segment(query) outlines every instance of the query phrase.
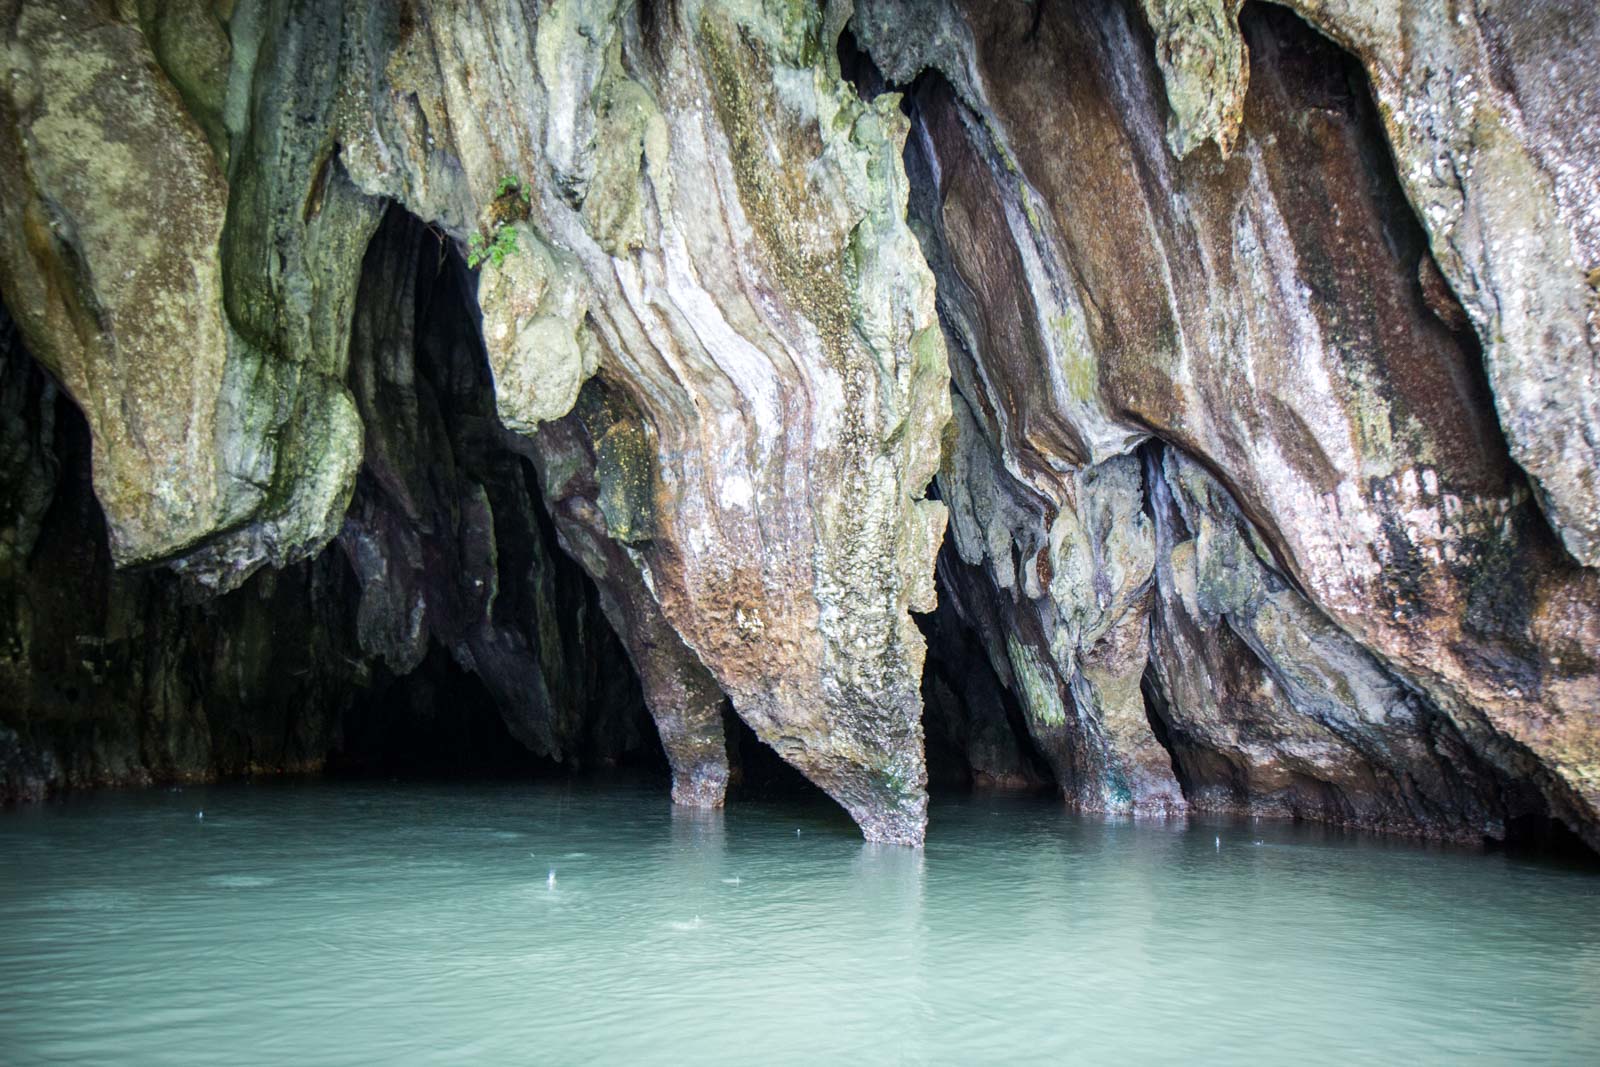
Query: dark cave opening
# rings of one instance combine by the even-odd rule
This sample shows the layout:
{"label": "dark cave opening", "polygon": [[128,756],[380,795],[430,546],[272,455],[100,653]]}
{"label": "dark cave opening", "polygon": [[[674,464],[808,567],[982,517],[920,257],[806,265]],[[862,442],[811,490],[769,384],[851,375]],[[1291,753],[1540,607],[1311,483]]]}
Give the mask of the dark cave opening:
{"label": "dark cave opening", "polygon": [[372,239],[363,273],[348,379],[366,426],[366,454],[342,531],[317,557],[276,570],[262,569],[232,592],[207,600],[164,567],[113,568],[104,516],[92,489],[88,422],[53,377],[26,352],[14,323],[0,306],[0,706],[0,799],[39,799],[63,789],[288,773],[435,777],[540,776],[621,768],[665,779],[666,760],[630,662],[602,614],[594,584],[558,546],[526,442],[499,426],[470,276],[453,243],[394,208]]}
{"label": "dark cave opening", "polygon": [[1144,701],[1147,721],[1157,741],[1168,754],[1174,776],[1187,798],[1192,793],[1192,785],[1174,749],[1174,740],[1169,724],[1170,716],[1165,695],[1161,689],[1154,662],[1147,662],[1140,680],[1140,691]]}
{"label": "dark cave opening", "polygon": [[756,732],[732,709],[731,704],[724,704],[723,722],[730,767],[728,800],[791,800],[804,799],[838,807],[831,798],[757,736]]}
{"label": "dark cave opening", "polygon": [[1537,860],[1542,863],[1553,863],[1592,873],[1600,873],[1600,855],[1563,821],[1545,814],[1528,814],[1507,821],[1503,840],[1485,838],[1483,844],[1487,851],[1500,853],[1512,858]]}
{"label": "dark cave opening", "polygon": [[511,735],[496,707],[494,698],[477,676],[465,670],[440,646],[432,645],[418,668],[402,676],[386,676],[361,692],[341,717],[341,743],[328,757],[326,772],[340,777],[437,778],[523,778],[561,773],[560,764],[534,754]]}
{"label": "dark cave opening", "polygon": [[483,344],[473,276],[454,241],[397,207],[392,207],[370,243],[359,300],[379,313],[358,316],[352,334],[350,381],[368,431],[367,453],[341,539],[353,561],[382,546],[382,581],[405,587],[403,595],[372,598],[374,617],[388,621],[377,641],[386,660],[416,658],[417,650],[397,623],[418,599],[425,605],[427,651],[418,670],[401,673],[391,681],[385,697],[418,708],[461,700],[493,711],[502,731],[485,731],[477,766],[583,770],[623,767],[664,777],[668,763],[646,709],[637,674],[602,611],[594,583],[560,547],[532,459],[536,444],[504,428],[496,414],[494,384]]}
{"label": "dark cave opening", "polygon": [[[1007,670],[1000,618],[1000,594],[981,567],[966,563],[957,551],[953,533],[947,526],[936,564],[937,604],[933,612],[912,615],[927,643],[922,682],[924,742],[930,792],[978,788],[1047,792],[1057,787],[1049,764],[1034,742],[1018,699],[995,665]],[[928,490],[930,498],[939,499],[936,484]]]}
{"label": "dark cave opening", "polygon": [[[892,88],[874,62],[871,56],[861,49],[854,33],[848,25],[841,30],[839,38],[835,45],[835,55],[839,65],[841,78],[852,85],[861,99],[868,102]],[[908,107],[908,102],[902,101],[902,108]]]}

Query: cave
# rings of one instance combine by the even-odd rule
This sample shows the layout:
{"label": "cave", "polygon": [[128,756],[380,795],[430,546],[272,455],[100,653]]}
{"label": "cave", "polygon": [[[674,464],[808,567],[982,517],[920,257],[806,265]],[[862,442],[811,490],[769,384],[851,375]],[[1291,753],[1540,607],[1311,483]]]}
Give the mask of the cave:
{"label": "cave", "polygon": [[1600,13],[1582,0],[1475,5],[973,0],[542,0],[538,3],[16,0],[0,21],[0,720],[0,993],[17,1062],[593,1060],[599,1062],[1034,1058],[1455,1059],[1542,1051],[1565,1063],[1599,1054],[1579,972],[1600,946],[1591,900],[1600,836]]}
{"label": "cave", "polygon": [[386,214],[368,249],[358,297],[365,311],[353,336],[351,378],[369,428],[366,455],[339,538],[312,559],[261,573],[222,597],[208,598],[158,565],[121,571],[112,567],[104,517],[91,489],[88,426],[73,400],[26,352],[8,315],[0,321],[4,349],[9,633],[3,704],[23,713],[9,720],[0,792],[11,801],[119,781],[166,783],[287,773],[424,777],[548,777],[616,769],[662,778],[667,765],[629,660],[601,611],[593,582],[561,549],[530,459],[504,443],[476,319],[472,279],[458,250],[407,212]]}
{"label": "cave", "polygon": [[[661,535],[661,484],[723,478],[714,456],[670,473],[662,462],[686,454],[662,385],[615,348],[635,326],[585,317],[572,343],[548,329],[578,301],[570,256],[533,229],[530,185],[515,175],[498,178],[486,206],[494,240],[356,188],[357,153],[318,163],[301,221],[359,216],[363,245],[333,313],[349,330],[336,353],[362,443],[347,497],[311,541],[292,479],[321,480],[317,450],[336,433],[315,375],[254,354],[274,341],[253,276],[226,296],[242,370],[283,390],[260,442],[247,379],[224,377],[218,412],[245,420],[224,459],[263,517],[130,556],[91,476],[92,432],[69,375],[40,367],[6,316],[12,623],[4,797],[33,800],[68,787],[285,773],[537,776],[622,768],[671,779],[676,801],[717,807],[730,783],[748,795],[828,793],[873,836],[921,838],[922,787],[1056,793],[1082,813],[1267,815],[1463,841],[1553,841],[1557,824],[1582,835],[1584,800],[1536,754],[1458,695],[1479,671],[1537,693],[1555,656],[1534,634],[1532,572],[1582,585],[1536,506],[1549,492],[1514,464],[1471,317],[1443,272],[1398,171],[1363,62],[1287,7],[1250,3],[1239,14],[1241,56],[1251,83],[1232,132],[1175,161],[1134,115],[1159,114],[1164,38],[1123,4],[1100,3],[1081,21],[997,12],[971,23],[1035,78],[1059,82],[1069,103],[1055,158],[1000,134],[1015,78],[996,80],[992,107],[943,62],[908,63],[901,43],[881,36],[893,7],[868,7],[837,29],[828,59],[858,100],[902,115],[906,215],[931,276],[952,408],[939,466],[904,490],[951,515],[936,539],[928,602],[910,604],[886,650],[920,636],[916,676],[850,696],[823,671],[824,731],[782,692],[796,677],[705,652],[762,632],[758,613],[812,610],[771,594],[779,560],[763,562],[757,589],[731,586],[712,550],[703,575],[684,567],[684,529]],[[1221,433],[1140,396],[1149,372],[1134,358],[1099,358],[1090,403],[1028,389],[1089,349],[1170,344],[1192,306],[1156,307],[1114,247],[1142,224],[1075,192],[1109,176],[1137,200],[1236,203],[1228,230],[1164,236],[1169,259],[1225,238],[1237,263],[1270,254],[1252,220],[1268,210],[1296,245],[1305,309],[1330,334],[1356,390],[1375,372],[1391,425],[1437,426],[1429,472],[1500,509],[1503,537],[1462,524],[1460,557],[1433,564],[1396,515],[1380,514],[1383,610],[1400,621],[1459,610],[1461,682],[1430,682],[1406,659],[1435,653],[1333,611],[1256,470],[1238,460],[1239,434],[1275,433],[1313,481],[1334,461],[1293,396],[1270,394]],[[758,243],[779,260],[779,282],[813,269],[781,249],[794,236],[756,218]],[[248,213],[229,225],[228,264],[254,265],[246,238],[263,222]],[[734,139],[765,106],[735,93],[717,104]],[[138,446],[138,418],[105,440],[102,464]],[[718,529],[749,482],[738,473],[710,512]],[[1230,410],[1226,372],[1196,394]],[[571,396],[558,420],[537,391],[550,386]],[[1400,482],[1376,478],[1366,489],[1386,508]],[[754,535],[770,549],[782,521],[759,519]],[[660,14],[641,10],[641,30],[659,46]],[[1094,144],[1114,145],[1115,173],[1099,170]],[[1235,327],[1282,344],[1275,322]],[[842,597],[820,619],[869,609]],[[824,658],[854,631],[822,632]],[[1332,230],[1317,198],[1342,199]],[[874,717],[900,706],[890,735]],[[591,196],[577,171],[567,199]],[[736,523],[719,551],[741,552]]]}

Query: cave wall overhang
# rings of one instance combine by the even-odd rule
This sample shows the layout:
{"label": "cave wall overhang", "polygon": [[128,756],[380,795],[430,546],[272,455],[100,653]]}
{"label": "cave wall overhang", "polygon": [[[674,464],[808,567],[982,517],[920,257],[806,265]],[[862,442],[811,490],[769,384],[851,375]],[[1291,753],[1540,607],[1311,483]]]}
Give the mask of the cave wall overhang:
{"label": "cave wall overhang", "polygon": [[[1549,389],[1595,378],[1596,146],[1573,132],[1594,97],[1596,15],[1575,0],[1451,16],[1452,5],[1421,0],[1384,10],[1306,0],[1286,9],[1219,2],[1093,3],[1069,17],[1051,6],[869,0],[811,6],[574,0],[488,12],[471,3],[142,5],[120,14],[69,0],[15,6],[0,120],[0,284],[32,349],[85,412],[116,562],[167,562],[195,589],[226,593],[260,569],[309,558],[373,503],[356,472],[383,469],[385,435],[351,346],[385,294],[361,294],[362,266],[390,202],[464,248],[477,270],[474,301],[503,445],[535,464],[555,533],[588,575],[641,680],[685,802],[718,803],[728,773],[719,716],[724,693],[759,736],[843,804],[872,838],[917,842],[925,824],[921,635],[907,613],[935,607],[935,564],[949,508],[953,549],[995,598],[985,656],[1020,708],[1034,749],[1072,801],[1091,810],[1181,811],[1203,798],[1277,797],[1321,817],[1495,831],[1508,781],[1531,782],[1549,810],[1593,835],[1600,783],[1595,684],[1596,388]],[[845,26],[877,82],[871,91],[838,61]],[[1234,671],[1234,690],[1193,674]],[[417,658],[398,633],[389,659]]]}

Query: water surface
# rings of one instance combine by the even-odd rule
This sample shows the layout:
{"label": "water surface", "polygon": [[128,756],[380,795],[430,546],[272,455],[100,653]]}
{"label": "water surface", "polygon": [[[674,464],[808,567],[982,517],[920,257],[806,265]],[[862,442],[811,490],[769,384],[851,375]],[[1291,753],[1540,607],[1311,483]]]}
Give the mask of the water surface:
{"label": "water surface", "polygon": [[713,815],[673,812],[655,788],[503,785],[281,784],[101,794],[0,814],[0,1063],[189,1064],[919,1062],[1209,1062],[1491,1061],[1600,1063],[1600,874],[1500,855],[1422,846],[1275,823],[1155,824],[1078,819],[1049,801],[996,797],[935,801],[925,851],[864,845],[841,815],[819,806],[743,804]]}

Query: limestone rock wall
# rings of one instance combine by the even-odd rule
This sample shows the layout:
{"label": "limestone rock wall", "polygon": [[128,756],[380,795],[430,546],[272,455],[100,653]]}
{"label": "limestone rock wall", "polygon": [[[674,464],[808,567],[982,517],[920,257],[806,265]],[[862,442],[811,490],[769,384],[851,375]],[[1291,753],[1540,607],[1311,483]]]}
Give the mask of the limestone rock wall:
{"label": "limestone rock wall", "polygon": [[[934,472],[948,401],[943,343],[934,318],[933,281],[903,220],[907,185],[899,154],[908,123],[890,101],[871,107],[838,81],[831,50],[841,10],[706,2],[635,9],[574,1],[493,14],[472,3],[373,8],[365,17],[363,107],[346,120],[343,158],[357,184],[469,239],[483,228],[514,233],[518,252],[485,266],[479,293],[502,418],[523,429],[571,409],[583,378],[598,371],[634,424],[601,428],[595,445],[607,536],[627,547],[625,585],[643,585],[666,622],[760,737],[842,803],[874,839],[920,841],[925,797],[918,685],[923,641],[906,610],[933,606],[932,567],[943,526],[943,508],[919,499]],[[490,69],[463,67],[461,54],[498,56]],[[508,178],[533,190],[520,204],[506,190]]]}
{"label": "limestone rock wall", "polygon": [[[190,602],[300,575],[309,596],[349,601],[330,693],[449,670],[480,684],[521,746],[558,760],[633,747],[595,662],[630,662],[685,803],[719,805],[729,778],[724,705],[882,841],[922,840],[930,760],[948,780],[1053,786],[1083,811],[1176,814],[1195,809],[1267,812],[1450,837],[1502,836],[1520,818],[1556,817],[1600,843],[1600,503],[1595,493],[1600,297],[1597,16],[1579,0],[1494,4],[1102,0],[999,5],[973,0],[433,0],[236,0],[231,4],[8,0],[0,106],[0,287],[29,348],[84,414],[114,563],[163,565]],[[45,483],[37,450],[17,453],[15,485]],[[11,581],[34,582],[26,551]]]}
{"label": "limestone rock wall", "polygon": [[[1152,725],[1127,732],[1091,698],[1078,697],[1077,744],[1110,755],[1103,769],[1062,783],[1086,807],[1124,790],[1152,735],[1180,728],[1223,687],[1212,673],[1251,656],[1181,644],[1182,614],[1222,615],[1295,707],[1340,733],[1422,701],[1506,780],[1537,780],[1550,809],[1586,824],[1595,805],[1595,670],[1592,649],[1594,572],[1577,565],[1552,538],[1522,471],[1512,465],[1496,418],[1498,339],[1480,347],[1453,295],[1384,146],[1384,129],[1359,67],[1281,8],[1249,7],[1242,20],[1249,90],[1215,144],[1177,158],[1166,133],[1182,138],[1185,103],[1169,111],[1170,85],[1187,77],[1132,9],[1094,4],[1080,18],[1040,18],[987,4],[918,6],[921,34],[899,31],[914,14],[906,5],[863,3],[856,19],[862,45],[896,81],[917,84],[916,131],[929,191],[925,236],[953,346],[957,385],[973,414],[968,459],[946,467],[964,558],[987,561],[997,589],[1059,620],[1116,609],[1118,583],[1103,574],[1063,578],[1062,487],[1075,496],[1139,435],[1159,435],[1190,472],[1212,472],[1190,522],[1245,531],[1227,550],[1204,533],[1150,549],[1142,515],[1108,526],[1125,559],[1157,559]],[[1050,677],[1020,627],[1009,656],[1030,699],[1050,719],[1088,669],[1056,653]],[[1241,792],[1228,759],[1183,760],[1173,753],[1189,801]],[[1432,756],[1420,750],[1402,759],[1400,791],[1420,791]],[[1291,598],[1269,616],[1258,612],[1257,567]],[[1442,805],[1490,834],[1512,811],[1479,818],[1450,799]],[[1373,787],[1339,786],[1348,821],[1374,821],[1350,795]],[[1198,602],[1172,601],[1198,565]],[[1589,394],[1576,395],[1562,409],[1578,420]],[[1432,814],[1394,815],[1432,829]],[[1149,564],[1119,572],[1148,581]],[[1352,647],[1334,654],[1318,635]]]}

